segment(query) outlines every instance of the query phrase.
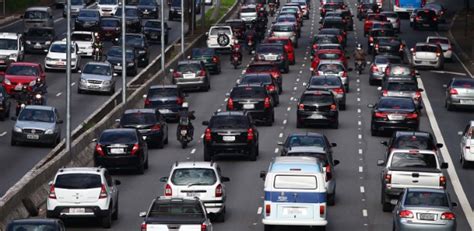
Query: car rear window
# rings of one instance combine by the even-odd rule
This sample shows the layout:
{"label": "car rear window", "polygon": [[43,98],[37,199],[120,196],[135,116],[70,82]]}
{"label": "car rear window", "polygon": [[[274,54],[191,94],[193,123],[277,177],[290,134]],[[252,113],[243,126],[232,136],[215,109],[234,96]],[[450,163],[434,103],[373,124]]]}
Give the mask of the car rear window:
{"label": "car rear window", "polygon": [[391,82],[387,84],[387,90],[392,91],[417,91],[418,87],[417,87],[416,83],[412,82]]}
{"label": "car rear window", "polygon": [[325,167],[328,163],[327,155],[325,153],[307,152],[289,152],[288,151],[287,156],[299,156],[310,157],[314,157],[318,159]]}
{"label": "car rear window", "polygon": [[437,52],[438,48],[435,46],[422,45],[420,46],[416,46],[416,51],[419,52]]}
{"label": "car rear window", "polygon": [[448,39],[440,38],[431,38],[427,41],[430,43],[434,43],[445,44],[449,44],[449,40]]}
{"label": "car rear window", "polygon": [[263,72],[267,71],[269,72],[274,70],[277,68],[273,65],[251,65],[245,70],[248,72]]}
{"label": "car rear window", "polygon": [[397,152],[393,153],[392,158],[391,167],[396,168],[419,168],[436,169],[437,167],[436,157],[434,154],[414,153]]}
{"label": "car rear window", "polygon": [[237,87],[232,90],[231,95],[232,98],[262,98],[266,97],[266,89],[262,87]]}
{"label": "car rear window", "polygon": [[139,112],[137,113],[128,113],[123,115],[120,121],[122,125],[138,125],[151,124],[155,124],[157,120],[156,119],[156,115],[152,113],[143,113]]}
{"label": "car rear window", "polygon": [[216,28],[213,28],[211,29],[209,34],[212,35],[217,35],[222,34],[231,35],[232,33],[231,34],[231,29],[226,27],[220,27]]}
{"label": "car rear window", "polygon": [[342,4],[325,4],[324,3],[323,8],[327,10],[331,10],[342,9]]}
{"label": "car rear window", "polygon": [[415,106],[412,100],[407,98],[408,99],[400,98],[391,98],[387,99],[381,99],[378,104],[378,107],[382,109],[395,109],[410,110],[414,110],[415,108]]}
{"label": "car rear window", "polygon": [[342,65],[336,64],[320,64],[318,67],[318,71],[327,72],[340,72],[344,71],[344,69]]}
{"label": "car rear window", "polygon": [[54,185],[55,188],[70,189],[81,189],[100,188],[102,185],[101,176],[97,174],[77,173],[73,173],[69,174],[61,174],[57,176]]}
{"label": "car rear window", "polygon": [[329,94],[321,94],[315,93],[313,94],[305,94],[302,96],[301,103],[306,104],[315,104],[313,103],[322,104],[329,104],[334,102],[333,96]]}
{"label": "car rear window", "polygon": [[256,53],[283,53],[283,48],[284,47],[275,45],[276,46],[258,46],[256,50]]}
{"label": "car rear window", "polygon": [[287,144],[290,147],[309,146],[325,147],[325,142],[323,138],[324,137],[316,136],[293,136],[288,139]]}
{"label": "car rear window", "polygon": [[195,202],[174,202],[170,201],[169,203],[159,202],[155,202],[152,206],[148,215],[148,217],[177,217],[184,218],[182,217],[195,218],[204,218],[203,210],[199,203]]}
{"label": "car rear window", "polygon": [[430,138],[429,138],[425,136],[418,136],[412,135],[414,136],[408,135],[410,136],[402,136],[397,138],[392,145],[394,148],[399,149],[414,149],[427,150],[431,150],[435,149],[434,145]]}
{"label": "car rear window", "polygon": [[289,25],[274,25],[272,29],[273,31],[282,32],[292,32],[293,30],[293,26]]}
{"label": "car rear window", "polygon": [[389,76],[404,76],[411,75],[412,70],[410,69],[412,68],[401,66],[391,66],[389,70]]}
{"label": "car rear window", "polygon": [[104,131],[100,137],[100,142],[103,143],[135,143],[137,142],[137,138],[135,133],[131,131]]}
{"label": "car rear window", "polygon": [[216,175],[213,169],[205,168],[182,168],[174,170],[174,171],[171,177],[171,182],[175,185],[185,185],[189,187],[195,185],[213,185],[216,183],[217,179]]}
{"label": "car rear window", "polygon": [[180,72],[184,73],[187,72],[196,72],[200,70],[201,70],[201,65],[197,64],[181,64],[183,65],[178,65],[177,67],[177,71]]}
{"label": "car rear window", "polygon": [[434,11],[430,10],[422,10],[424,11],[419,11],[417,14],[417,16],[419,16],[423,18],[425,18],[436,17],[436,13]]}
{"label": "car rear window", "polygon": [[432,207],[430,206],[448,207],[448,199],[446,194],[444,193],[430,192],[423,192],[409,191],[406,196],[404,203],[405,206],[420,206],[422,207],[427,206]]}
{"label": "car rear window", "polygon": [[249,121],[247,117],[245,116],[232,115],[228,116],[213,116],[210,122],[209,127],[213,129],[235,129],[233,128],[240,129],[244,129],[249,127]]}
{"label": "car rear window", "polygon": [[318,56],[319,59],[339,59],[341,56],[341,54],[337,53],[319,53]]}
{"label": "car rear window", "polygon": [[118,27],[120,23],[120,21],[119,20],[103,19],[100,21],[100,25],[103,27]]}
{"label": "car rear window", "polygon": [[323,24],[323,28],[344,28],[345,26],[344,22],[340,20],[325,20]]}
{"label": "car rear window", "polygon": [[272,77],[269,75],[246,75],[248,76],[244,76],[241,81],[241,84],[249,84],[258,83],[271,84],[272,82]]}
{"label": "car rear window", "polygon": [[274,182],[274,188],[277,189],[304,189],[308,190],[313,189],[317,189],[317,180],[315,176],[291,175],[275,175]]}
{"label": "car rear window", "polygon": [[320,76],[311,78],[310,85],[317,86],[329,85],[330,86],[340,86],[341,84],[341,80],[338,78],[329,78],[319,77]]}
{"label": "car rear window", "polygon": [[77,33],[73,33],[71,36],[71,40],[74,41],[91,41],[93,40],[92,35],[93,34],[85,34]]}
{"label": "car rear window", "polygon": [[149,89],[148,94],[148,98],[157,97],[177,97],[178,95],[178,89],[176,88],[157,88],[155,89]]}
{"label": "car rear window", "polygon": [[474,81],[468,80],[458,79],[460,80],[457,80],[453,81],[452,86],[452,87],[459,88],[470,88],[470,89],[474,88]]}

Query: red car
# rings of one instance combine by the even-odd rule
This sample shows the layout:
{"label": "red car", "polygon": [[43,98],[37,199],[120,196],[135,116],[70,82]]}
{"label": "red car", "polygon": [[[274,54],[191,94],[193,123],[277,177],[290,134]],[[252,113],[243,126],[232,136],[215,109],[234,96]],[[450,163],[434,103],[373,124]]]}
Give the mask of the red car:
{"label": "red car", "polygon": [[368,14],[364,21],[364,36],[368,34],[370,29],[372,28],[372,25],[374,21],[378,21],[385,22],[387,21],[387,17],[385,15],[379,14],[374,14],[370,13],[372,14]]}
{"label": "red car", "polygon": [[314,56],[311,66],[312,70],[315,70],[318,66],[321,60],[339,60],[343,63],[346,68],[348,67],[347,59],[345,56],[343,51],[336,49],[320,49],[322,50],[318,50]]}
{"label": "red car", "polygon": [[28,86],[28,90],[32,90],[31,86],[33,86],[37,77],[39,77],[45,82],[46,75],[43,68],[41,64],[36,63],[24,62],[16,62],[9,65],[4,73],[4,80],[2,84],[6,91],[10,95],[15,94],[15,92],[21,91],[24,85]]}
{"label": "red car", "polygon": [[320,15],[321,17],[325,17],[326,12],[331,11],[335,11],[339,9],[345,9],[346,7],[346,5],[342,2],[329,2],[327,3],[322,5],[322,7],[320,7]]}
{"label": "red car", "polygon": [[293,44],[289,38],[281,37],[271,37],[267,39],[266,38],[265,43],[276,43],[283,44],[286,52],[287,53],[290,64],[293,65],[295,64],[295,50]]}
{"label": "red car", "polygon": [[270,73],[274,79],[275,79],[279,86],[279,94],[281,94],[282,90],[282,74],[278,65],[278,64],[272,62],[258,61],[254,61],[244,70],[243,74],[256,73]]}

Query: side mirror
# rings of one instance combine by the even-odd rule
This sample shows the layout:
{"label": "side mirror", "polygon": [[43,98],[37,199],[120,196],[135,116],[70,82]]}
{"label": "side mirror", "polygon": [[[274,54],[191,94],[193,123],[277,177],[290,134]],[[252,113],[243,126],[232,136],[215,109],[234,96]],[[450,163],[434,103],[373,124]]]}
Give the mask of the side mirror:
{"label": "side mirror", "polygon": [[12,116],[11,119],[11,120],[16,121],[17,119],[17,117],[16,116]]}
{"label": "side mirror", "polygon": [[464,135],[463,134],[463,132],[462,131],[458,131],[457,135],[458,134],[460,136]]}
{"label": "side mirror", "polygon": [[209,36],[209,33],[207,32],[204,34],[207,36]]}
{"label": "side mirror", "polygon": [[207,126],[209,125],[209,121],[204,121],[203,120],[202,125]]}
{"label": "side mirror", "polygon": [[236,84],[240,84],[241,83],[241,79],[237,79],[236,82]]}
{"label": "side mirror", "polygon": [[331,147],[337,147],[337,143],[331,143]]}
{"label": "side mirror", "polygon": [[441,163],[441,167],[440,165],[441,169],[447,169],[448,167],[448,163],[445,162]]}
{"label": "side mirror", "polygon": [[230,97],[230,93],[226,93],[225,95],[226,97]]}
{"label": "side mirror", "polygon": [[147,95],[145,94],[141,97],[146,98],[147,98]]}
{"label": "side mirror", "polygon": [[386,141],[381,141],[380,143],[385,146],[388,146],[388,142]]}
{"label": "side mirror", "polygon": [[374,108],[376,106],[372,104],[368,104],[367,107],[370,108]]}
{"label": "side mirror", "polygon": [[56,123],[59,124],[63,124],[63,120],[59,119],[61,120],[57,120]]}
{"label": "side mirror", "polygon": [[332,161],[334,162],[334,166],[338,166],[337,165],[341,163],[339,162],[341,161],[337,160]]}
{"label": "side mirror", "polygon": [[349,73],[350,72],[353,71],[353,68],[348,68]]}
{"label": "side mirror", "polygon": [[169,69],[169,72],[172,73],[174,72],[174,69]]}
{"label": "side mirror", "polygon": [[148,212],[140,212],[139,215],[139,217],[143,217],[142,218],[146,217],[147,213]]}
{"label": "side mirror", "polygon": [[350,59],[350,56],[346,56],[346,59]]}
{"label": "side mirror", "polygon": [[384,166],[385,165],[385,161],[383,160],[377,160],[377,165],[380,166]]}
{"label": "side mirror", "polygon": [[121,183],[121,181],[119,180],[114,180],[114,184],[116,185],[120,185]]}
{"label": "side mirror", "polygon": [[423,92],[425,90],[420,88],[418,90],[419,92]]}
{"label": "side mirror", "polygon": [[442,148],[443,146],[443,144],[441,143],[437,143],[436,146],[438,148]]}
{"label": "side mirror", "polygon": [[49,181],[48,184],[49,186],[53,185],[53,181]]}
{"label": "side mirror", "polygon": [[230,180],[230,178],[228,177],[221,177],[221,181],[224,182],[229,182]]}
{"label": "side mirror", "polygon": [[391,198],[390,203],[395,206],[396,205],[398,204],[398,200],[396,199],[392,199]]}
{"label": "side mirror", "polygon": [[459,205],[455,202],[453,202],[450,204],[454,207],[457,207]]}
{"label": "side mirror", "polygon": [[168,181],[168,177],[161,177],[160,180],[160,182],[162,182],[166,183]]}
{"label": "side mirror", "polygon": [[380,91],[382,90],[382,87],[378,86],[380,87],[377,87],[377,90]]}
{"label": "side mirror", "polygon": [[266,176],[267,172],[265,171],[261,171],[260,174],[260,178],[264,179]]}

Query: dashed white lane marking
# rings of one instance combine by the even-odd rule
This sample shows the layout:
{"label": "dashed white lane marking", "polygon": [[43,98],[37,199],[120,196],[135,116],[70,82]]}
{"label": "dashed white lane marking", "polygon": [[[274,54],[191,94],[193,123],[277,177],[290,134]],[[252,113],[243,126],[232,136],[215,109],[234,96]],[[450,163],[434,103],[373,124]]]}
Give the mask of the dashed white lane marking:
{"label": "dashed white lane marking", "polygon": [[304,72],[301,70],[298,72],[301,74]]}
{"label": "dashed white lane marking", "polygon": [[200,138],[202,138],[200,139],[204,138],[204,134],[202,134]]}
{"label": "dashed white lane marking", "polygon": [[58,97],[62,95],[62,92],[60,92],[55,95]]}
{"label": "dashed white lane marking", "polygon": [[298,90],[297,89],[297,87],[294,87],[294,91]]}
{"label": "dashed white lane marking", "polygon": [[225,97],[224,102],[227,102],[228,100],[228,98],[226,98]]}
{"label": "dashed white lane marking", "polygon": [[358,134],[358,139],[362,139],[362,134]]}
{"label": "dashed white lane marking", "polygon": [[361,126],[361,121],[358,121],[358,126]]}
{"label": "dashed white lane marking", "polygon": [[280,148],[275,148],[274,153],[278,153],[279,149]]}
{"label": "dashed white lane marking", "polygon": [[363,172],[363,166],[359,166],[359,172]]}
{"label": "dashed white lane marking", "polygon": [[285,126],[287,122],[286,118],[283,122],[283,123]]}
{"label": "dashed white lane marking", "polygon": [[218,112],[221,112],[222,110],[220,108],[216,111]]}
{"label": "dashed white lane marking", "polygon": [[305,86],[308,84],[305,82],[303,82],[302,85]]}
{"label": "dashed white lane marking", "polygon": [[358,97],[357,100],[358,101],[360,102],[361,99]]}
{"label": "dashed white lane marking", "polygon": [[5,136],[7,133],[6,131],[5,131],[1,133],[0,136],[1,137]]}
{"label": "dashed white lane marking", "polygon": [[361,156],[363,154],[363,150],[361,149],[359,149],[358,152]]}
{"label": "dashed white lane marking", "polygon": [[290,111],[291,109],[291,107],[289,107],[288,106],[287,111]]}
{"label": "dashed white lane marking", "polygon": [[298,78],[297,77],[296,82],[299,82],[301,80]]}
{"label": "dashed white lane marking", "polygon": [[257,214],[260,215],[261,214],[263,209],[261,208],[263,207],[258,207]]}
{"label": "dashed white lane marking", "polygon": [[77,82],[72,82],[71,85],[71,87],[75,85],[76,83]]}
{"label": "dashed white lane marking", "polygon": [[361,113],[361,109],[357,109],[357,113]]}
{"label": "dashed white lane marking", "polygon": [[363,209],[362,211],[362,215],[365,217],[367,217],[368,216],[367,209]]}
{"label": "dashed white lane marking", "polygon": [[360,79],[357,79],[356,82],[359,83],[360,81]]}
{"label": "dashed white lane marking", "polygon": [[193,148],[190,153],[193,154],[194,154],[196,150],[197,149]]}
{"label": "dashed white lane marking", "polygon": [[357,88],[358,93],[360,90],[360,88]]}
{"label": "dashed white lane marking", "polygon": [[365,189],[364,186],[360,186],[360,191],[361,193],[365,193]]}
{"label": "dashed white lane marking", "polygon": [[290,97],[290,101],[293,101],[294,97]]}
{"label": "dashed white lane marking", "polygon": [[302,66],[303,67],[306,65],[303,63]]}
{"label": "dashed white lane marking", "polygon": [[279,138],[282,138],[283,137],[283,133],[280,133],[279,136]]}

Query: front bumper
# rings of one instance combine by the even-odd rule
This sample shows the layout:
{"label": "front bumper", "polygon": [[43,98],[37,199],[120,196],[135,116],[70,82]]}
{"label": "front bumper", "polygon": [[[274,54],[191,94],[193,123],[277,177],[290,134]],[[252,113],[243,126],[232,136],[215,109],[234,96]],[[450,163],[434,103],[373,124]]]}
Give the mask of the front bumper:
{"label": "front bumper", "polygon": [[[57,140],[58,134],[33,134],[21,133],[13,131],[12,132],[12,140],[13,140],[17,142],[27,143],[42,144],[49,144],[54,142]],[[34,138],[30,137],[32,135],[38,135],[37,138],[35,136]]]}
{"label": "front bumper", "polygon": [[79,81],[78,89],[86,91],[103,92],[109,92],[113,89],[114,85],[112,84],[106,85],[102,83],[98,84],[94,84],[87,82]]}

